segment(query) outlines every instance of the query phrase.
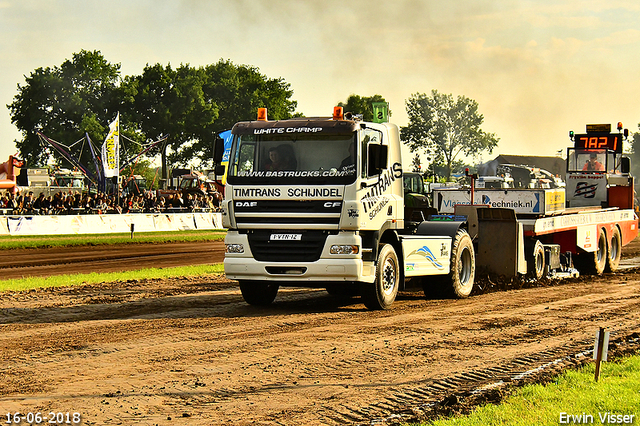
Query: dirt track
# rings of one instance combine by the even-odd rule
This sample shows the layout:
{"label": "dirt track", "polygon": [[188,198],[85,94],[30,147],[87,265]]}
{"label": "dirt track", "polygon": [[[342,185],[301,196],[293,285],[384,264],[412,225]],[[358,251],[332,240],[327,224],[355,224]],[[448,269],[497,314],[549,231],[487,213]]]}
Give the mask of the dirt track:
{"label": "dirt track", "polygon": [[190,242],[165,244],[143,243],[54,248],[30,249],[23,249],[0,251],[0,275],[3,279],[97,272],[111,272],[131,270],[154,267],[170,267],[214,263],[221,263],[224,258],[224,241],[213,241],[211,242]]}
{"label": "dirt track", "polygon": [[[0,294],[0,360],[2,416],[7,412],[81,412],[84,424],[294,425],[343,424],[363,418],[371,405],[386,407],[400,395],[418,395],[425,386],[453,376],[500,367],[518,359],[566,347],[585,349],[598,326],[609,326],[614,336],[640,331],[640,272],[636,269],[592,279],[580,278],[557,285],[480,294],[465,300],[426,300],[420,292],[403,292],[390,312],[370,312],[356,299],[337,299],[320,290],[282,289],[272,307],[257,309],[244,304],[235,283],[218,276],[148,282],[131,282]],[[636,242],[626,255],[636,254]]]}

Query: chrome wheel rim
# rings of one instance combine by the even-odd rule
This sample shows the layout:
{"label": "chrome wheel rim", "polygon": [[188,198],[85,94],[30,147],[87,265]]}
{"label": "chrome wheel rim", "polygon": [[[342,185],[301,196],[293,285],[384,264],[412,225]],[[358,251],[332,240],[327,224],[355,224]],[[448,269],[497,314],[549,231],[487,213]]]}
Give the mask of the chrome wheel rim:
{"label": "chrome wheel rim", "polygon": [[393,292],[396,284],[396,279],[397,275],[396,270],[396,262],[391,258],[387,258],[384,263],[382,273],[381,282],[382,286],[382,290],[384,294],[389,295]]}

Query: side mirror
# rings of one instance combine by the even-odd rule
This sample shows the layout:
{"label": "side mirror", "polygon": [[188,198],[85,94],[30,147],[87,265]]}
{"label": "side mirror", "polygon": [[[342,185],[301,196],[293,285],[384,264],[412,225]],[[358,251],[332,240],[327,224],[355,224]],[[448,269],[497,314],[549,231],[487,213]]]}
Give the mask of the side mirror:
{"label": "side mirror", "polygon": [[220,138],[216,138],[214,142],[213,151],[213,159],[215,164],[217,164],[221,163],[224,151],[224,140]]}
{"label": "side mirror", "polygon": [[620,170],[622,174],[628,174],[630,171],[630,159],[627,157],[622,157],[621,159]]}
{"label": "side mirror", "polygon": [[216,164],[215,169],[214,167],[214,172],[216,176],[224,175],[226,166],[221,164]]}
{"label": "side mirror", "polygon": [[387,167],[388,155],[388,147],[385,145],[372,144],[368,146],[368,160],[367,175],[372,176],[380,174]]}

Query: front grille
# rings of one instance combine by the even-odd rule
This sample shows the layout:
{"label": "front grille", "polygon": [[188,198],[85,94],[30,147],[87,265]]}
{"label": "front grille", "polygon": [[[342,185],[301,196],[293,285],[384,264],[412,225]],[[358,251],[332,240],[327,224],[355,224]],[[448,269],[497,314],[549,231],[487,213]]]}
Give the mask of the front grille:
{"label": "front grille", "polygon": [[236,222],[239,228],[250,229],[272,229],[276,227],[284,227],[294,229],[338,229],[342,207],[342,202],[338,200],[267,200],[245,201],[236,200],[233,205],[233,210]]}
{"label": "front grille", "polygon": [[[237,213],[249,213],[258,211],[268,213],[340,213],[341,209],[341,202],[333,200],[257,200],[255,203],[246,201],[235,201],[234,208]],[[325,204],[330,202],[330,207]]]}
{"label": "front grille", "polygon": [[287,216],[283,215],[277,216],[262,215],[242,216],[236,213],[236,222],[239,228],[243,228],[260,227],[273,228],[274,226],[297,225],[301,224],[306,225],[310,228],[319,228],[323,226],[327,228],[334,228],[338,226],[340,218],[338,214],[336,217],[326,217],[317,215],[306,217],[298,215],[292,216]]}
{"label": "front grille", "polygon": [[[329,233],[325,231],[265,230],[254,230],[248,232],[248,238],[250,247],[254,257],[257,261],[286,262],[313,262],[319,259],[327,237]],[[301,234],[301,240],[290,240],[282,241],[270,239],[271,235],[276,233],[293,234]]]}

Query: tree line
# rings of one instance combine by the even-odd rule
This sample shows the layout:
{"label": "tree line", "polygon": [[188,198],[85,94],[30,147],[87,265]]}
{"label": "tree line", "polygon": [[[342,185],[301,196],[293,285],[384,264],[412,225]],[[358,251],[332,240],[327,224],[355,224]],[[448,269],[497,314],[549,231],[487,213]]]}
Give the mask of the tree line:
{"label": "tree line", "polygon": [[[176,67],[158,64],[145,66],[141,75],[121,76],[120,65],[109,63],[99,51],[82,50],[58,66],[35,69],[25,80],[25,84],[18,85],[18,91],[9,107],[12,122],[22,134],[22,139],[15,142],[20,154],[32,166],[45,164],[51,155],[61,160],[60,156],[43,145],[36,132],[41,131],[53,140],[68,143],[82,138],[86,133],[101,146],[109,125],[120,111],[120,131],[131,143],[124,147],[134,154],[139,152],[141,145],[157,140],[164,135],[169,135],[166,153],[170,164],[185,165],[195,158],[205,162],[211,159],[213,140],[219,132],[230,129],[236,121],[253,118],[258,107],[268,107],[271,118],[278,119],[291,118],[297,106],[290,85],[281,78],[267,78],[254,67],[234,64],[225,60],[203,67],[195,67],[185,64]],[[83,150],[81,161],[90,161],[90,150]],[[157,155],[161,147],[148,152],[149,157]]]}
{"label": "tree line", "polygon": [[[260,73],[258,68],[221,59],[215,64],[198,67],[182,64],[177,67],[159,64],[145,66],[141,75],[121,76],[120,65],[108,62],[100,52],[81,50],[59,66],[38,68],[25,77],[25,84],[19,84],[13,102],[8,105],[12,122],[21,131],[22,139],[15,141],[21,157],[32,167],[46,164],[51,155],[64,165],[60,154],[44,145],[38,136],[37,131],[58,142],[67,143],[81,139],[86,134],[100,146],[111,122],[120,112],[120,132],[129,143],[122,146],[132,156],[140,152],[142,146],[169,134],[167,145],[158,145],[146,154],[150,158],[162,153],[164,165],[184,166],[195,161],[204,166],[211,165],[213,143],[218,133],[231,128],[236,122],[255,119],[257,108],[268,108],[269,119],[285,119],[300,116],[291,86],[281,78],[270,78]],[[428,152],[432,154],[432,163],[442,165],[448,176],[460,155],[476,155],[485,150],[491,152],[498,142],[496,135],[483,132],[480,127],[485,118],[479,113],[477,102],[463,96],[453,97],[433,90],[430,95],[418,92],[405,101],[410,124],[401,128],[401,137],[413,152]],[[337,104],[369,121],[373,115],[371,103],[385,101],[381,95],[363,97],[351,94],[346,101]],[[79,143],[73,147],[74,155],[87,165],[91,160],[91,151]]]}

